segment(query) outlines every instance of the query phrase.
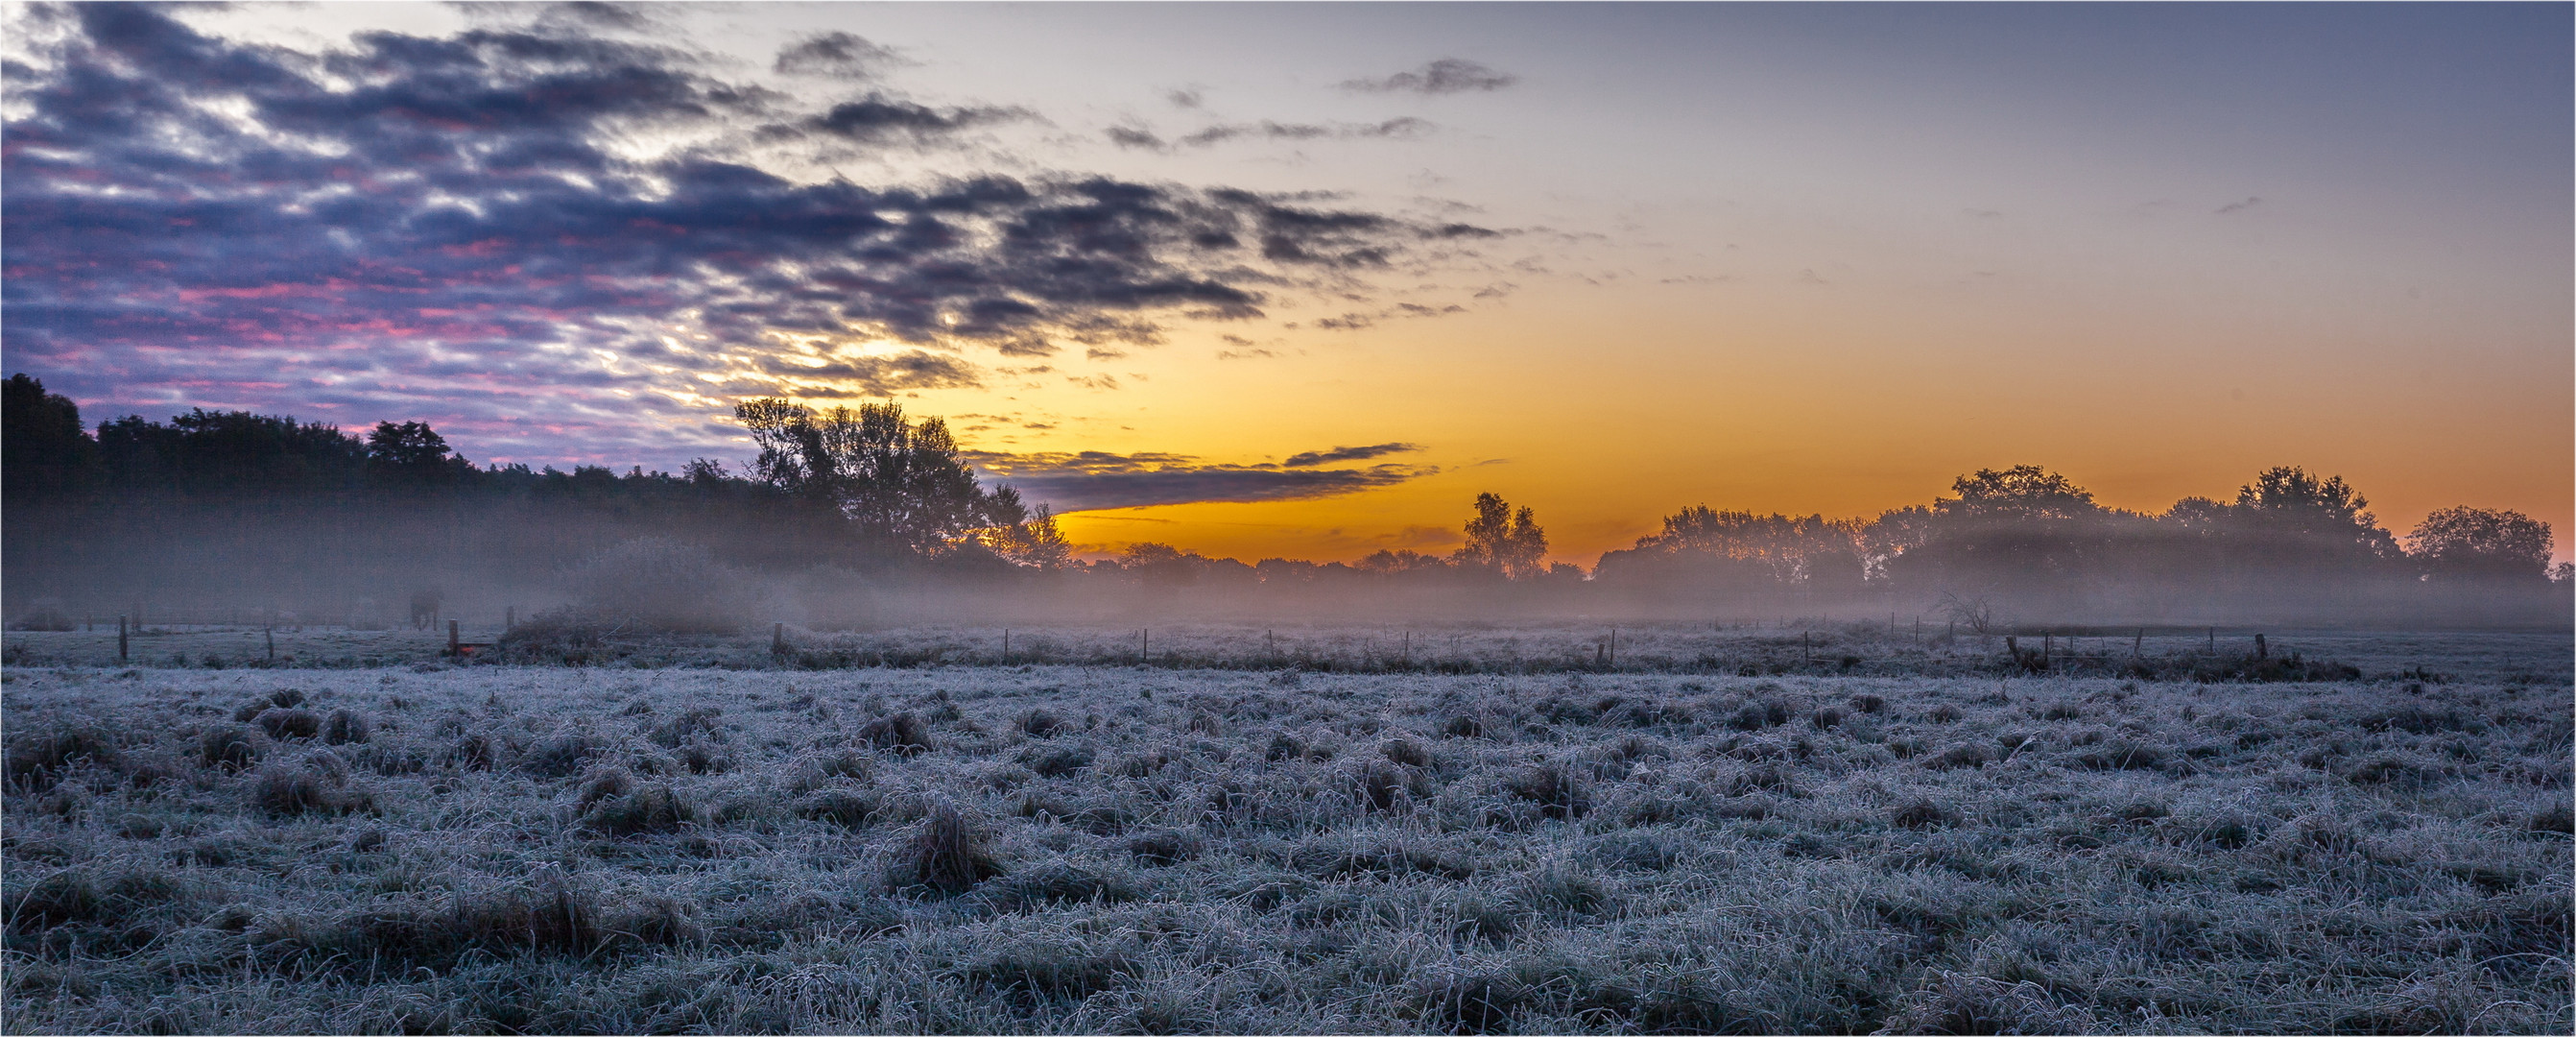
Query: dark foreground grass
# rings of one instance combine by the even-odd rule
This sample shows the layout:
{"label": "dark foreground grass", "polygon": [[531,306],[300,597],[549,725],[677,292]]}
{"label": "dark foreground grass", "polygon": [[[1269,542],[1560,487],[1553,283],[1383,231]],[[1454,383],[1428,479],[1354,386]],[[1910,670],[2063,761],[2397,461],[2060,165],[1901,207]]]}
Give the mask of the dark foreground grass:
{"label": "dark foreground grass", "polygon": [[2570,688],[2497,682],[2229,684],[1656,675],[1346,676],[1129,669],[957,668],[819,673],[472,668],[433,673],[19,669],[6,690],[5,1025],[11,1032],[1901,1032],[2566,1032],[2570,1030]]}

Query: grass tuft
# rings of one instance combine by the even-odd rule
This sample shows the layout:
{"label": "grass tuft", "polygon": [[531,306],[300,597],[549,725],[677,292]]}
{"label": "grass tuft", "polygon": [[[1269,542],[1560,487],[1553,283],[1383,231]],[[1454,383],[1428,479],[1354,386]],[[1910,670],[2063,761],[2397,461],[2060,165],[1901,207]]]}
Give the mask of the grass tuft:
{"label": "grass tuft", "polygon": [[1005,871],[986,849],[984,831],[953,805],[942,802],[931,809],[900,854],[894,872],[889,875],[889,883],[897,888],[926,887],[948,894],[962,893]]}

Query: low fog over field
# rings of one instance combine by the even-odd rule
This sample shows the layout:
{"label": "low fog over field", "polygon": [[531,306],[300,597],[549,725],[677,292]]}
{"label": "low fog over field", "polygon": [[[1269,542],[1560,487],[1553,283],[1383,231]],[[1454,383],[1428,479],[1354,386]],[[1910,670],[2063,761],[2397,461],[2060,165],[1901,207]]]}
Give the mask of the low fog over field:
{"label": "low fog over field", "polygon": [[908,418],[895,404],[817,410],[775,399],[743,403],[736,416],[762,449],[740,474],[706,460],[679,474],[473,466],[424,423],[383,423],[362,437],[283,417],[199,411],[161,423],[130,417],[86,432],[76,407],[23,376],[8,383],[7,611],[21,630],[110,622],[382,627],[528,619],[635,634],[760,632],[779,622],[819,631],[1058,624],[1640,621],[1720,624],[1873,619],[1982,633],[2057,625],[2242,625],[2565,628],[2576,593],[2547,524],[2510,511],[2461,506],[2436,512],[2402,538],[2379,526],[2363,494],[2339,478],[2285,466],[2258,472],[2226,501],[2194,496],[2152,515],[2107,508],[2062,475],[2029,465],[1964,473],[1932,501],[1863,519],[1763,515],[1690,504],[1662,518],[1660,531],[1584,565],[1553,561],[1539,509],[1488,494],[1460,502],[1457,547],[1446,552],[1382,551],[1352,562],[1211,558],[1158,543],[1127,544],[1086,562],[1063,537],[1049,508],[978,472],[941,420]]}

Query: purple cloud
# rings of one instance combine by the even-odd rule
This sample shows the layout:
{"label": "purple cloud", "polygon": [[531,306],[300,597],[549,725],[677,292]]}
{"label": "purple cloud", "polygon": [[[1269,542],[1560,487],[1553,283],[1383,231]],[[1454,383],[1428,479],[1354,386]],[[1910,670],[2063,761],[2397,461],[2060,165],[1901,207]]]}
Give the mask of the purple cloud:
{"label": "purple cloud", "polygon": [[[1044,357],[1063,342],[1153,342],[1163,320],[1258,318],[1273,292],[1389,265],[1413,243],[1453,233],[1374,213],[1323,209],[1260,193],[1081,177],[974,176],[906,187],[789,181],[716,144],[635,160],[608,144],[646,131],[768,127],[750,137],[827,136],[843,146],[929,146],[955,132],[1027,116],[1014,108],[925,106],[878,93],[810,109],[770,90],[720,81],[676,49],[577,36],[560,21],[432,38],[385,32],[359,34],[350,50],[310,54],[207,37],[147,5],[95,4],[30,10],[72,28],[61,45],[5,70],[16,116],[0,129],[0,342],[12,364],[91,404],[130,408],[240,406],[354,423],[426,417],[481,458],[671,462],[732,439],[722,402],[781,389],[783,378],[839,379],[811,395],[978,384],[967,350]],[[827,347],[863,337],[894,345],[860,356]]]}

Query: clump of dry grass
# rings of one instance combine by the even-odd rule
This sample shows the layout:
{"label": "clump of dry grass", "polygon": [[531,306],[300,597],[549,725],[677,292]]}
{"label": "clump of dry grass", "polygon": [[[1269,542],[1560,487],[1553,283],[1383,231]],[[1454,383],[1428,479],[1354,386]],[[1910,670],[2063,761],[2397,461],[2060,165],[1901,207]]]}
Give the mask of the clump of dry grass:
{"label": "clump of dry grass", "polygon": [[1542,764],[1519,768],[1506,778],[1504,787],[1510,794],[1537,805],[1544,816],[1558,820],[1567,820],[1583,816],[1591,808],[1591,797],[1583,782],[1563,764]]}
{"label": "clump of dry grass", "polygon": [[277,707],[262,711],[253,719],[270,738],[278,740],[308,740],[317,737],[321,731],[321,718],[310,711],[293,708]]}
{"label": "clump of dry grass", "polygon": [[69,768],[82,762],[112,767],[120,762],[120,753],[106,732],[92,725],[74,724],[11,740],[6,749],[6,771],[10,785],[31,792],[41,792],[51,788]]}
{"label": "clump of dry grass", "polygon": [[310,813],[338,815],[372,809],[375,799],[369,791],[348,788],[349,768],[339,756],[323,748],[307,752],[293,762],[272,761],[251,778],[250,799],[260,810],[275,816],[296,816]]}
{"label": "clump of dry grass", "polygon": [[1385,741],[1381,747],[1381,752],[1389,761],[1406,767],[1427,768],[1432,765],[1432,757],[1428,748],[1418,741],[1408,737],[1397,737]]}
{"label": "clump of dry grass", "polygon": [[703,823],[702,812],[693,804],[680,797],[667,784],[656,783],[636,786],[614,795],[602,795],[583,814],[583,826],[592,832],[611,837],[672,833]]}
{"label": "clump of dry grass", "polygon": [[251,732],[239,727],[219,727],[206,731],[199,740],[199,756],[206,766],[226,771],[238,771],[247,769],[256,763],[262,754],[261,746]]}
{"label": "clump of dry grass", "polygon": [[953,805],[943,801],[932,808],[898,855],[896,867],[889,877],[889,883],[897,888],[927,887],[949,894],[961,893],[988,879],[1005,873],[986,847],[987,833]]}
{"label": "clump of dry grass", "polygon": [[367,742],[372,735],[373,725],[365,715],[344,708],[333,710],[326,719],[323,731],[323,741],[329,745],[340,745]]}
{"label": "clump of dry grass", "polygon": [[856,736],[859,740],[874,749],[904,755],[912,755],[931,751],[933,747],[926,726],[918,715],[908,711],[870,721],[859,729]]}
{"label": "clump of dry grass", "polygon": [[2039,984],[2026,981],[2008,982],[1986,976],[1934,971],[1928,974],[1924,986],[1906,996],[1898,1009],[1876,1033],[1884,1035],[1951,1035],[2078,1034],[2096,1032],[2102,1024],[2088,1012],[2056,1002]]}
{"label": "clump of dry grass", "polygon": [[1075,729],[1076,725],[1043,708],[1037,708],[1020,715],[1014,722],[1015,728],[1026,736],[1034,738],[1049,738]]}

